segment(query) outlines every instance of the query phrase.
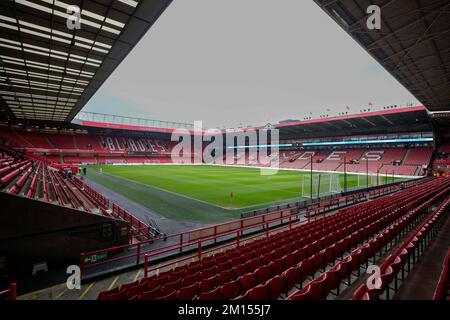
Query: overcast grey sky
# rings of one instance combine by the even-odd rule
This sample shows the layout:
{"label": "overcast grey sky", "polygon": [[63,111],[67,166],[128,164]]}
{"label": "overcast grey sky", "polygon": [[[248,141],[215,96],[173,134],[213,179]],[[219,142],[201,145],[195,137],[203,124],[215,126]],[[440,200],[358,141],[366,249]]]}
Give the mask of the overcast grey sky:
{"label": "overcast grey sky", "polygon": [[205,127],[249,125],[259,125],[289,119],[302,119],[311,112],[317,116],[330,108],[329,115],[344,111],[348,105],[354,113],[371,102],[377,106],[419,102],[392,77],[311,0],[175,0],[126,59],[122,63],[83,110],[157,119],[190,122],[202,119]]}

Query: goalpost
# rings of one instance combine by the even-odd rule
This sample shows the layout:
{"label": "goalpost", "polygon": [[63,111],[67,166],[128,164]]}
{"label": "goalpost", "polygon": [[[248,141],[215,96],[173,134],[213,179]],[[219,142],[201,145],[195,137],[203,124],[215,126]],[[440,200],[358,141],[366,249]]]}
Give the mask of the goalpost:
{"label": "goalpost", "polygon": [[311,175],[308,174],[302,175],[301,192],[302,197],[311,197],[315,198],[326,195],[330,194],[339,193],[342,191],[341,178],[341,174],[337,173],[313,173],[311,182]]}
{"label": "goalpost", "polygon": [[[315,198],[326,195],[338,193],[342,192],[344,189],[344,177],[343,173],[322,173],[314,172],[312,176],[312,182],[310,174],[305,174],[302,176],[301,187],[301,196],[307,198]],[[352,174],[347,175],[348,190],[377,186],[391,182],[391,179],[387,179],[383,174],[367,174],[361,174],[358,175]]]}

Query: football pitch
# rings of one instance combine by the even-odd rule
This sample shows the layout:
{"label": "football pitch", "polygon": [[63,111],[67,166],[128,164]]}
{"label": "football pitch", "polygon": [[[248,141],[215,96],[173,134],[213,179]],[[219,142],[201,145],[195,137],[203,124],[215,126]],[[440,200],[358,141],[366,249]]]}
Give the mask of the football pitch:
{"label": "football pitch", "polygon": [[[89,166],[87,170],[89,178],[113,191],[118,193],[168,218],[183,221],[190,221],[204,223],[211,223],[220,222],[241,217],[240,213],[263,208],[280,203],[293,202],[311,197],[311,189],[314,197],[342,191],[344,187],[344,175],[313,172],[312,187],[310,172],[305,172],[286,170],[279,170],[275,175],[261,175],[260,169],[225,166],[193,165],[138,165],[134,166],[116,165],[114,166]],[[347,189],[353,189],[366,186],[367,180],[366,176],[360,176],[353,174],[347,174]],[[386,177],[379,177],[378,183],[382,184],[386,182],[398,181],[398,178]],[[370,185],[377,184],[373,176],[369,180]]]}

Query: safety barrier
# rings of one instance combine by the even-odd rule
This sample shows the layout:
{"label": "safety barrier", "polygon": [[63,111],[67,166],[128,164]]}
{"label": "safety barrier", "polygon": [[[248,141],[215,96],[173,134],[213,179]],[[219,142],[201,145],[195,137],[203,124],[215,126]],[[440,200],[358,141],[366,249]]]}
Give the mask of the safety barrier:
{"label": "safety barrier", "polygon": [[141,238],[154,240],[154,238],[160,235],[160,231],[150,225],[144,223],[135,217],[127,211],[118,205],[113,202],[112,211],[112,215],[122,219],[130,223],[132,228],[131,230],[132,234],[131,235],[137,238]]}
{"label": "safety barrier", "polygon": [[76,177],[75,176],[73,180],[77,185],[78,187],[83,188],[85,192],[89,195],[99,204],[105,209],[109,209],[110,205],[109,199],[86,184]]}

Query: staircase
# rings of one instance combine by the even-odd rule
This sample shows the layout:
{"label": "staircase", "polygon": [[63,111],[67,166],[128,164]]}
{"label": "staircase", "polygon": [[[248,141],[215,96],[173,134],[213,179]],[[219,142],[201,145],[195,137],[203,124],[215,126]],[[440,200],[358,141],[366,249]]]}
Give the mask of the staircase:
{"label": "staircase", "polygon": [[74,148],[77,149],[79,149],[78,146],[76,138],[76,137],[75,133],[73,136],[72,134]]}
{"label": "staircase", "polygon": [[49,144],[51,148],[56,148],[55,146],[50,140],[47,136],[48,135],[43,134],[42,135],[47,143]]}
{"label": "staircase", "polygon": [[422,170],[422,167],[420,166],[418,166],[416,170],[414,175],[417,176],[419,175]]}
{"label": "staircase", "polygon": [[402,160],[401,161],[400,165],[404,165],[403,164],[406,160],[408,157],[410,153],[410,149],[407,149],[407,150]]}
{"label": "staircase", "polygon": [[18,132],[13,130],[13,131],[19,139],[23,142],[28,146],[31,147],[36,147],[26,139]]}

